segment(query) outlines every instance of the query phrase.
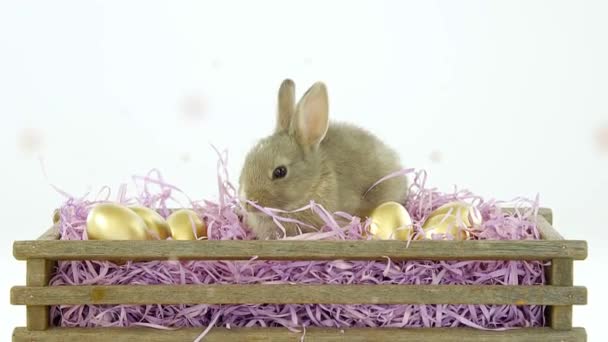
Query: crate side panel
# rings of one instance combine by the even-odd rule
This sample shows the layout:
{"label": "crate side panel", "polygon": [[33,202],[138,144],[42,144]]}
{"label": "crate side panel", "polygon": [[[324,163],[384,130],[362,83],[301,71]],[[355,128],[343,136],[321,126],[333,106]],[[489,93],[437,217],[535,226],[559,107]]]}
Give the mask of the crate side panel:
{"label": "crate side panel", "polygon": [[[26,282],[27,286],[37,286],[42,287],[47,286],[49,282],[53,264],[51,261],[42,259],[32,259],[27,261],[27,265]],[[32,306],[27,306],[26,310],[27,324],[27,328],[31,330],[46,330],[49,326],[49,313],[50,315],[49,306],[39,305]]]}
{"label": "crate side panel", "polygon": [[329,260],[384,260],[388,257],[392,260],[550,260],[554,258],[569,258],[580,260],[587,258],[587,245],[585,241],[563,240],[559,241],[537,240],[511,241],[502,240],[464,241],[443,241],[431,240],[406,242],[406,241],[224,241],[159,241],[18,241],[14,243],[14,256],[20,260],[35,258],[62,260],[249,260],[254,256],[259,260],[308,260],[312,261]]}
{"label": "crate side panel", "polygon": [[259,284],[239,285],[223,285],[130,285],[84,286],[20,287],[12,287],[11,292],[11,302],[18,305],[44,305],[121,304],[131,305],[144,304],[325,304],[491,304],[514,305],[569,305],[586,303],[587,290],[583,287],[550,286],[488,285],[276,285]]}
{"label": "crate side panel", "polygon": [[[238,328],[234,329],[214,328],[205,336],[204,341],[213,342],[230,342],[253,341],[280,342],[299,342],[305,335],[305,340],[326,342],[331,341],[353,342],[376,341],[409,342],[450,342],[454,341],[465,342],[475,342],[479,341],[492,342],[582,342],[586,341],[586,334],[583,328],[575,328],[569,331],[559,331],[548,328],[530,328],[501,331],[487,331],[464,328],[399,329],[381,328],[356,328],[339,330],[335,329],[311,328],[301,332],[292,332],[285,328]],[[192,341],[200,335],[204,328],[192,328],[169,331],[145,328],[56,328],[41,332],[34,332],[18,327],[13,334],[13,342],[29,342],[34,341],[57,342],[78,342],[82,341],[93,342],[130,342],[134,341],[157,342]]]}
{"label": "crate side panel", "polygon": [[[556,286],[561,286],[568,287],[573,285],[573,259],[554,259],[549,270],[549,284]],[[549,307],[549,324],[552,328],[562,330],[568,330],[572,328],[572,315],[573,309],[571,305],[557,305]]]}

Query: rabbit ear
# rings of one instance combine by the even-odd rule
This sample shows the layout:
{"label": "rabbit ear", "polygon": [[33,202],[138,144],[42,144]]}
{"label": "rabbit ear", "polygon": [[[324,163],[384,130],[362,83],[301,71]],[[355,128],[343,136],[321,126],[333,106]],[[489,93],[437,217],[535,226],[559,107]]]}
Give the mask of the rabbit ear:
{"label": "rabbit ear", "polygon": [[285,79],[281,84],[278,94],[277,122],[276,125],[275,132],[279,132],[286,131],[289,129],[295,110],[295,85],[293,81],[289,79]]}
{"label": "rabbit ear", "polygon": [[328,115],[328,96],[326,87],[322,82],[317,82],[305,93],[297,105],[294,120],[291,126],[291,131],[295,136],[299,144],[307,149],[314,149],[318,146],[325,136],[327,132],[329,124]]}

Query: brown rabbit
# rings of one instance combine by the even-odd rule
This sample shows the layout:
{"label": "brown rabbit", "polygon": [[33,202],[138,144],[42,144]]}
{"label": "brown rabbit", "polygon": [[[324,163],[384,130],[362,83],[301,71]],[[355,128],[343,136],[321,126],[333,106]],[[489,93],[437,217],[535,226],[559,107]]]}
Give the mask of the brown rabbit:
{"label": "brown rabbit", "polygon": [[[274,134],[261,140],[248,154],[240,177],[239,197],[255,202],[260,206],[291,211],[306,206],[312,199],[331,212],[342,211],[364,218],[378,205],[387,201],[404,202],[407,192],[407,178],[403,175],[383,182],[365,194],[374,183],[384,176],[402,168],[397,154],[371,133],[352,125],[341,123],[328,123],[328,96],[326,86],[320,82],[315,83],[295,105],[295,86],[292,80],[285,79],[279,88],[277,124]],[[274,239],[283,235],[271,218],[247,204],[245,221],[259,239]],[[283,215],[314,226],[319,227],[323,222],[310,210]],[[282,222],[288,236],[311,231],[311,227],[299,227],[295,224]]]}

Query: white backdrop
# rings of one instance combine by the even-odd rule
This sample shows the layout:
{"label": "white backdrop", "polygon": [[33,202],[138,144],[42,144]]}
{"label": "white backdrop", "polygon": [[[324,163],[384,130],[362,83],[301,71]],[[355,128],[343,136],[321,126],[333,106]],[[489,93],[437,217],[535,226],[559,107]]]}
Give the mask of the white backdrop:
{"label": "white backdrop", "polygon": [[[568,238],[589,240],[590,259],[575,264],[575,284],[589,286],[589,306],[575,309],[575,325],[587,327],[591,340],[600,340],[603,321],[601,307],[608,305],[602,284],[608,259],[607,197],[608,187],[608,43],[608,1],[427,1],[423,2],[339,1],[226,1],[210,3],[197,1],[1,1],[0,10],[0,203],[4,239],[0,246],[0,262],[6,272],[0,285],[3,320],[0,331],[6,341],[13,327],[25,324],[25,308],[9,306],[9,287],[25,283],[24,263],[12,259],[12,240],[34,238],[50,225],[51,211],[63,201],[48,182],[74,195],[130,181],[130,177],[158,167],[166,178],[196,198],[215,198],[215,156],[209,144],[230,150],[232,179],[236,180],[244,155],[253,142],[273,129],[276,90],[283,77],[294,78],[300,95],[313,81],[324,80],[330,89],[331,117],[364,125],[398,149],[407,165],[429,170],[431,182],[447,191],[454,183],[486,196],[502,199],[541,194],[542,205],[554,208],[556,226]],[[49,180],[43,175],[38,156],[42,157]]]}

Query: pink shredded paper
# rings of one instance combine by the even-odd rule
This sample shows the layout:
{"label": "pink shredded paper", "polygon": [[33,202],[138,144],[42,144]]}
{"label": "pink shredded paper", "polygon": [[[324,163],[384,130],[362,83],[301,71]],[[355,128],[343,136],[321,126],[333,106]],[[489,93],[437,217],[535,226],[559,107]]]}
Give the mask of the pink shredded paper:
{"label": "pink shredded paper", "polygon": [[[53,277],[50,286],[77,285],[162,284],[458,284],[493,285],[541,285],[545,283],[543,262],[535,261],[410,261],[405,262],[381,261],[259,261],[253,257],[247,261],[165,261],[131,262],[121,265],[108,261],[60,261]],[[299,331],[306,327],[454,327],[465,326],[481,329],[503,329],[544,325],[544,306],[474,305],[206,305],[195,305],[64,305],[51,307],[53,325],[65,327],[114,327],[143,326],[165,329],[212,326],[237,327],[273,327],[280,326]],[[426,172],[407,170],[412,182],[406,206],[418,230],[432,210],[450,201],[464,201],[478,207],[483,217],[482,225],[470,231],[472,239],[505,240],[539,239],[539,235],[533,219],[538,209],[538,200],[517,199],[517,205],[524,208],[508,215],[500,211],[501,202],[484,200],[468,191],[461,190],[445,193],[426,187]],[[217,202],[188,200],[186,207],[192,208],[206,221],[210,240],[232,240],[251,239],[252,235],[242,223],[241,206],[225,169],[225,155],[221,155],[218,164],[219,198]],[[125,186],[120,188],[115,202],[141,205],[156,209],[164,216],[168,215],[167,204],[178,193],[185,196],[179,189],[165,182],[156,170],[143,177],[136,177],[134,181],[139,188],[137,196],[128,198]],[[290,238],[303,240],[330,239],[353,240],[368,239],[362,234],[370,223],[344,213],[330,213],[314,202],[301,210],[311,210],[321,217],[326,224],[319,231]],[[110,201],[110,191],[107,187],[100,194],[102,200],[70,197],[60,209],[60,231],[62,240],[86,240],[86,218],[89,211],[96,203]],[[263,208],[266,213],[281,223],[281,211]]]}

